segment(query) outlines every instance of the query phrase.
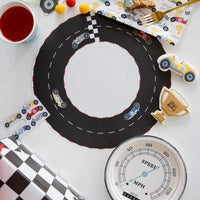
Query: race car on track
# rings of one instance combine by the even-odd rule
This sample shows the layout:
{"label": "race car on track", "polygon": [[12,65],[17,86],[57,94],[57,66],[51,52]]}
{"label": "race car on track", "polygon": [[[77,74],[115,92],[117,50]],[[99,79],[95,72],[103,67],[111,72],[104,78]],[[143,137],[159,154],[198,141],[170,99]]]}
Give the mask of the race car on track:
{"label": "race car on track", "polygon": [[136,103],[133,104],[133,108],[129,111],[129,113],[124,115],[124,119],[127,120],[129,120],[135,116],[140,109],[140,104],[136,102]]}
{"label": "race car on track", "polygon": [[75,38],[77,39],[73,40],[72,45],[72,46],[74,49],[78,48],[78,45],[83,41],[86,39],[89,39],[89,33],[84,33],[79,36]]}
{"label": "race car on track", "polygon": [[58,106],[62,108],[66,108],[67,107],[67,103],[63,101],[59,94],[59,91],[56,89],[55,89],[52,91],[53,97]]}
{"label": "race car on track", "polygon": [[134,29],[133,32],[134,34],[139,36],[144,40],[147,45],[148,43],[148,45],[152,43],[152,41],[150,37],[148,36],[149,35],[140,30],[136,29]]}

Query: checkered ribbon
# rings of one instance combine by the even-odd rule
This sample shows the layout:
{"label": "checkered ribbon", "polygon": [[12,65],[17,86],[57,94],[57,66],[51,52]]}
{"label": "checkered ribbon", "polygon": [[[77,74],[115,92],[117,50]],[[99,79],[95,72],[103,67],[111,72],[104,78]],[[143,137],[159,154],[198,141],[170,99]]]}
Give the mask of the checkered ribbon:
{"label": "checkered ribbon", "polygon": [[18,141],[16,140],[14,136],[9,137],[1,140],[0,145],[4,143],[4,147],[2,148],[0,162],[0,199],[3,200],[83,200],[83,198],[77,194],[74,190],[59,177],[46,166],[37,156],[33,154],[27,149]]}
{"label": "checkered ribbon", "polygon": [[88,24],[88,29],[90,34],[88,35],[90,35],[90,39],[94,39],[95,42],[99,42],[100,40],[98,34],[99,36],[98,32],[97,23],[96,19],[94,19],[95,13],[91,12],[88,14],[91,16],[87,16],[86,19],[89,25]]}

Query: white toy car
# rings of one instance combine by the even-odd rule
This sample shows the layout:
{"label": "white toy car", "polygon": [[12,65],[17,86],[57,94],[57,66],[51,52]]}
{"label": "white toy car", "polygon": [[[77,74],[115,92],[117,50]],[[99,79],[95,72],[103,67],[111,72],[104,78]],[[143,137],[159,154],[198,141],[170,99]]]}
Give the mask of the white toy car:
{"label": "white toy car", "polygon": [[193,66],[187,63],[181,59],[176,55],[172,54],[164,54],[158,58],[157,62],[159,66],[160,70],[165,71],[169,70],[169,69],[174,71],[180,75],[184,77],[183,78],[186,82],[190,82],[194,81],[197,75],[197,72]]}

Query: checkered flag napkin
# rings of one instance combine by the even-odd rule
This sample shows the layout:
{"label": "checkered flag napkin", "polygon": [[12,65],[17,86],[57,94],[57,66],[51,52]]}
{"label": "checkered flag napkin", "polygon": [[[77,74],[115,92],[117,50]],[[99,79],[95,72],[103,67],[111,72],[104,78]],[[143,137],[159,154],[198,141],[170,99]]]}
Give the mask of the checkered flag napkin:
{"label": "checkered flag napkin", "polygon": [[0,199],[3,200],[84,200],[84,198],[80,196],[67,184],[58,176],[47,167],[37,156],[33,154],[27,149],[18,141],[16,140],[14,136],[10,136],[12,137],[5,138],[1,140],[0,145],[3,144],[4,145],[1,152],[0,163]]}

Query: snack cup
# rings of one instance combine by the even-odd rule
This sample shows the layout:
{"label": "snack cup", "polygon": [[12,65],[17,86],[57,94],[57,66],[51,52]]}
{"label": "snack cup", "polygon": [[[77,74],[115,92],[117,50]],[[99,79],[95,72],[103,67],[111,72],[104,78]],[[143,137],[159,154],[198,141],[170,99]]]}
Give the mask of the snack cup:
{"label": "snack cup", "polygon": [[20,1],[16,0],[12,1],[10,1],[6,3],[1,6],[0,7],[0,19],[1,17],[4,13],[6,11],[10,8],[17,6],[23,7],[25,8],[32,14],[33,18],[33,26],[31,31],[27,37],[19,41],[12,41],[8,39],[2,34],[1,29],[0,31],[0,38],[5,41],[9,43],[16,44],[27,42],[31,41],[32,40],[37,36],[38,32],[38,25],[37,25],[35,17],[29,6],[28,6],[24,3]]}

